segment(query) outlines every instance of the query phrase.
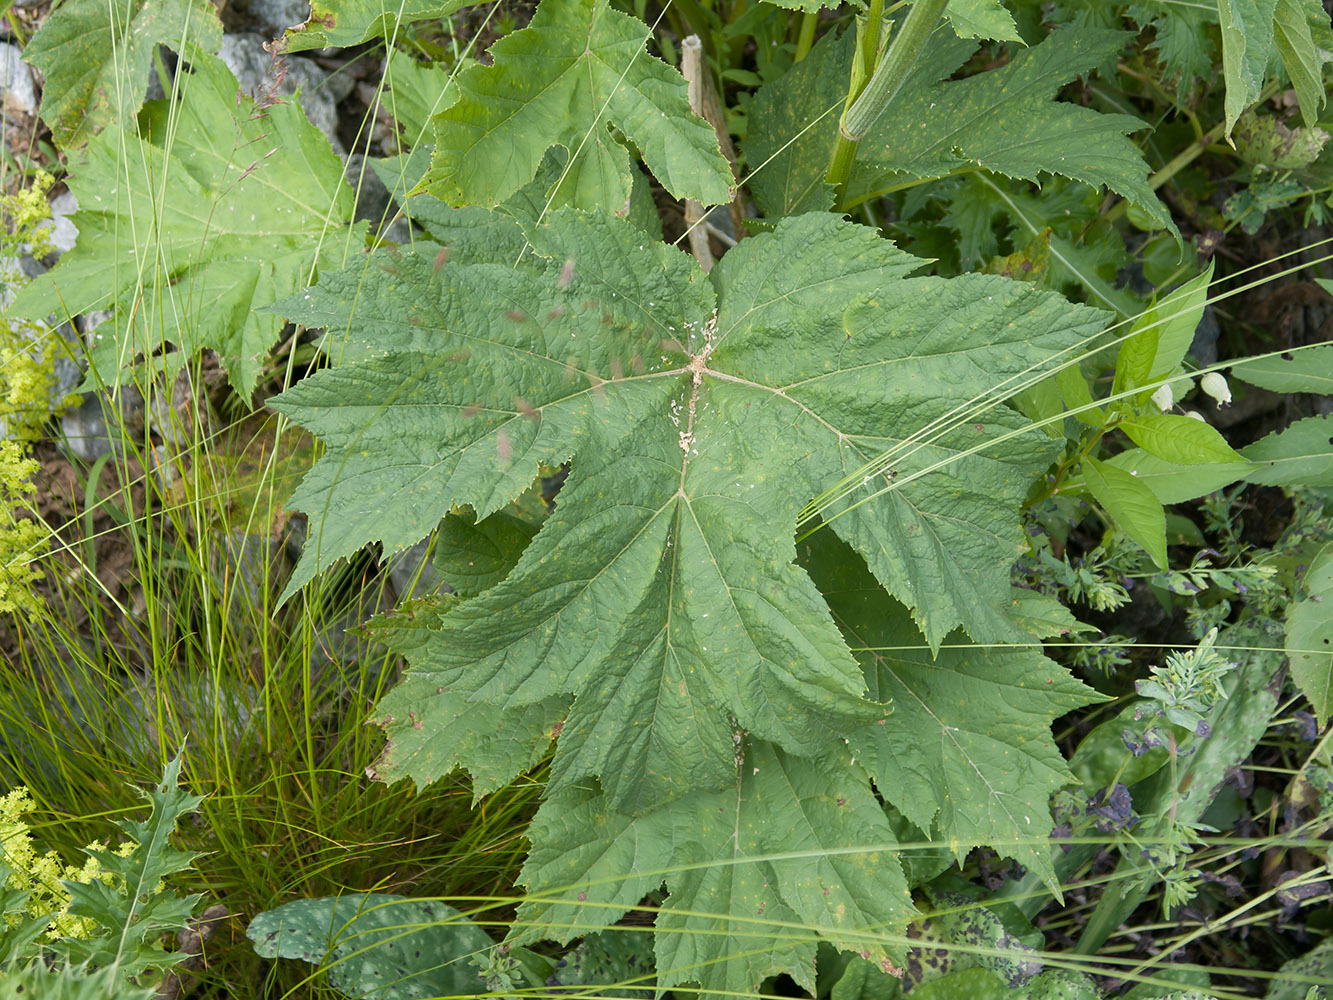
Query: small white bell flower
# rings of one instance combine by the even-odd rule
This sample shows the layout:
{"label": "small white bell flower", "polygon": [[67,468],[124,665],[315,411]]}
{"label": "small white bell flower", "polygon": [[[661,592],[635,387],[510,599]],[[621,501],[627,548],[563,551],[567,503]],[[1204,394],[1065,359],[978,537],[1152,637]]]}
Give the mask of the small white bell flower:
{"label": "small white bell flower", "polygon": [[1163,412],[1169,411],[1174,403],[1174,396],[1172,386],[1168,383],[1164,383],[1151,395],[1151,401]]}
{"label": "small white bell flower", "polygon": [[1203,414],[1198,411],[1192,410],[1186,410],[1184,415],[1197,421],[1207,423],[1207,421]]}
{"label": "small white bell flower", "polygon": [[1215,400],[1218,407],[1230,404],[1232,398],[1228,383],[1224,377],[1218,372],[1209,372],[1200,379],[1200,387],[1204,392]]}

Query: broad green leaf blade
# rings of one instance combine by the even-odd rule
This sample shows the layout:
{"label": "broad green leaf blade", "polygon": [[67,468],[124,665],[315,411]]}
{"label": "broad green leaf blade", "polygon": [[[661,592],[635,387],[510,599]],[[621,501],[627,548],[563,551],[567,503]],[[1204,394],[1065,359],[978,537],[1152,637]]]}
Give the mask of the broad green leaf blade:
{"label": "broad green leaf blade", "polygon": [[1105,463],[1129,473],[1149,488],[1160,503],[1166,505],[1181,503],[1206,495],[1246,477],[1253,467],[1250,462],[1212,463],[1200,465],[1183,465],[1170,462],[1140,448],[1130,448],[1107,459]]}
{"label": "broad green leaf blade", "polygon": [[1263,485],[1296,486],[1333,486],[1333,416],[1323,415],[1299,420],[1281,432],[1276,432],[1241,450],[1243,456],[1259,466],[1247,476],[1247,481]]}
{"label": "broad green leaf blade", "polygon": [[855,45],[855,31],[847,31],[840,38],[831,30],[816,43],[807,56],[781,77],[760,87],[753,101],[744,149],[752,173],[745,184],[766,216],[774,219],[804,212],[832,210],[834,202],[833,190],[825,181],[829,153],[844,105]]}
{"label": "broad green leaf blade", "polygon": [[[542,463],[573,462],[554,512],[503,582],[415,627],[435,631],[409,650],[411,689],[382,700],[391,738],[379,773],[430,781],[429,770],[402,760],[399,733],[446,770],[473,752],[450,729],[461,712],[490,708],[514,714],[549,698],[574,696],[551,770],[557,789],[596,776],[614,809],[633,814],[733,778],[735,724],[791,753],[820,757],[838,749],[845,733],[881,717],[817,590],[795,565],[792,532],[803,503],[828,492],[833,529],[851,540],[887,586],[913,608],[934,644],[960,623],[991,640],[1023,633],[1005,614],[1011,564],[1024,545],[1017,514],[1032,477],[1051,461],[1050,442],[1002,404],[1003,389],[1100,328],[1102,315],[994,275],[945,280],[905,277],[919,263],[866,229],[824,214],[801,217],[735,247],[707,277],[681,252],[652,243],[625,221],[564,211],[528,234],[535,252],[500,265],[461,249],[440,267],[438,250],[372,257],[370,268],[333,276],[292,303],[293,318],[313,327],[337,320],[359,294],[341,365],[306,380],[272,404],[322,435],[329,449],[292,501],[313,515],[311,540],[294,585],[372,540],[392,550],[413,543],[456,504],[487,516],[524,490]],[[888,455],[901,474],[864,477],[859,468]],[[892,484],[890,494],[862,504],[868,482]],[[541,739],[541,729],[524,721],[524,741]]]}
{"label": "broad green leaf blade", "polygon": [[1278,0],[1274,15],[1274,46],[1296,92],[1302,117],[1307,128],[1315,126],[1328,97],[1322,79],[1322,66],[1333,58],[1333,33],[1330,29],[1329,15],[1320,0]]}
{"label": "broad green leaf blade", "polygon": [[880,962],[901,962],[901,950],[880,943],[901,931],[914,912],[894,849],[896,840],[863,775],[845,756],[824,766],[790,756],[760,741],[750,741],[733,762],[732,787],[719,793],[695,794],[662,809],[631,819],[607,809],[605,799],[577,789],[549,798],[530,829],[534,848],[521,877],[530,892],[518,915],[518,941],[550,937],[563,941],[609,922],[665,880],[670,894],[657,919],[656,952],[659,987],[697,982],[708,992],[748,995],[768,976],[784,972],[811,988],[816,940],[822,939]]}
{"label": "broad green leaf blade", "polygon": [[385,61],[384,79],[387,90],[382,98],[383,104],[401,128],[406,145],[412,149],[433,139],[432,117],[451,106],[459,98],[459,92],[450,72],[439,64],[421,63],[399,50],[391,49]]}
{"label": "broad green leaf blade", "polygon": [[349,997],[370,996],[392,1000],[475,995],[485,990],[485,984],[468,960],[484,955],[495,945],[483,930],[451,906],[434,900],[417,900],[384,893],[350,893],[344,896],[297,900],[257,915],[245,931],[260,957],[297,959],[326,968],[328,985]]}
{"label": "broad green leaf blade", "polygon": [[1243,112],[1258,100],[1273,47],[1274,17],[1278,0],[1216,0],[1222,37],[1225,86],[1225,134],[1229,138],[1232,127]]}
{"label": "broad green leaf blade", "polygon": [[1230,374],[1248,383],[1279,393],[1307,392],[1324,395],[1333,395],[1333,345],[1320,345],[1253,360],[1239,362],[1230,368]]}
{"label": "broad green leaf blade", "polygon": [[176,49],[186,42],[214,52],[221,43],[222,27],[211,5],[201,0],[68,0],[52,10],[24,52],[24,58],[46,74],[40,113],[62,149],[73,150],[86,144],[91,137],[108,126],[129,127],[143,102],[157,46],[166,42]]}
{"label": "broad green leaf blade", "polygon": [[1022,42],[1012,16],[1000,0],[950,0],[944,15],[960,38],[977,39],[988,39]]}
{"label": "broad green leaf blade", "polygon": [[1134,324],[1130,336],[1121,347],[1117,360],[1114,392],[1146,386],[1175,371],[1180,365],[1190,345],[1208,301],[1208,289],[1212,278],[1213,264],[1211,260],[1204,272],[1175,290],[1141,314]]}
{"label": "broad green leaf blade", "polygon": [[1061,87],[1120,51],[1127,37],[1123,33],[1086,28],[1064,28],[1034,47],[1018,52],[1006,66],[957,81],[934,82],[912,76],[864,140],[847,195],[853,205],[913,178],[927,178],[980,168],[1014,178],[1037,181],[1045,172],[1108,188],[1148,214],[1157,225],[1176,233],[1170,214],[1147,184],[1148,163],[1125,134],[1145,127],[1131,116],[1101,114],[1080,106],[1053,100]]}
{"label": "broad green leaf blade", "polygon": [[[181,79],[184,98],[173,110],[156,101],[143,112],[145,139],[109,129],[93,139],[69,183],[81,206],[72,219],[80,231],[78,242],[56,267],[27,286],[11,308],[18,315],[75,314],[114,308],[114,320],[100,328],[92,357],[103,380],[115,384],[123,367],[172,345],[185,356],[207,347],[218,351],[232,386],[247,397],[257,382],[268,351],[282,327],[281,317],[256,311],[308,285],[321,264],[340,260],[345,244],[362,242],[365,223],[346,227],[353,214],[354,196],[343,180],[340,160],[295,102],[279,103],[260,112],[253,100],[238,95],[236,79],[218,59],[198,52],[191,57],[192,72]],[[171,136],[170,156],[158,145]]]}
{"label": "broad green leaf blade", "polygon": [[493,66],[472,65],[456,79],[463,97],[435,118],[435,153],[423,185],[449,204],[498,205],[533,179],[548,149],[559,144],[568,150],[573,160],[552,195],[553,203],[589,209],[629,205],[632,166],[629,154],[611,132],[612,125],[637,146],[650,170],[673,195],[713,205],[729,200],[733,177],[711,126],[689,110],[685,82],[678,72],[644,51],[649,29],[640,21],[611,8],[607,0],[544,0],[529,26],[498,41],[490,49]]}
{"label": "broad green leaf blade", "polygon": [[893,712],[883,724],[870,724],[850,738],[855,758],[870,770],[880,793],[919,828],[936,831],[960,860],[973,848],[984,844],[1035,869],[1055,889],[1055,878],[1047,838],[1054,825],[1048,803],[1050,794],[1073,780],[1050,733],[1052,720],[1100,697],[1042,654],[1040,645],[971,647],[962,635],[934,656],[903,606],[883,591],[848,547],[820,532],[801,544],[802,561],[829,602],[835,618],[863,668],[872,696],[892,704]]}
{"label": "broad green leaf blade", "polygon": [[1164,510],[1148,486],[1138,480],[1133,474],[1115,466],[1107,464],[1089,456],[1083,460],[1084,478],[1089,491],[1128,536],[1145,550],[1159,569],[1167,569],[1167,548]]}
{"label": "broad green leaf blade", "polygon": [[403,26],[425,19],[443,18],[479,0],[313,0],[310,18],[303,24],[289,28],[279,42],[280,48],[276,50],[291,53],[329,47],[347,48],[382,38],[392,39]]}
{"label": "broad green leaf blade", "polygon": [[1312,705],[1321,729],[1333,713],[1333,594],[1314,595],[1298,603],[1289,609],[1286,622],[1286,651],[1290,659],[1293,680]]}
{"label": "broad green leaf blade", "polygon": [[515,566],[522,553],[537,532],[539,526],[504,512],[498,512],[478,523],[472,514],[450,514],[442,521],[437,537],[434,555],[434,565],[459,594],[465,597],[474,596],[501,582]]}
{"label": "broad green leaf blade", "polygon": [[1118,425],[1136,444],[1167,462],[1186,465],[1231,464],[1243,461],[1242,456],[1230,447],[1219,432],[1209,424],[1190,417],[1172,414],[1147,412],[1124,418]]}

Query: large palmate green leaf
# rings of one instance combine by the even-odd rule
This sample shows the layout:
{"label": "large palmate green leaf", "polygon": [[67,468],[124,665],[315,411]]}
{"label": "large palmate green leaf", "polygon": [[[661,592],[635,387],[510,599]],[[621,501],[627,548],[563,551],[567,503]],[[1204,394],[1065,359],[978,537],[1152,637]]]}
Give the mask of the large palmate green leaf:
{"label": "large palmate green leaf", "polygon": [[1053,826],[1048,800],[1052,792],[1074,781],[1050,733],[1052,720],[1100,697],[1044,655],[1037,644],[976,649],[960,634],[934,657],[903,606],[889,597],[847,546],[821,531],[800,545],[801,556],[863,668],[872,698],[893,703],[893,713],[883,724],[873,723],[851,736],[851,748],[873,777],[880,794],[922,830],[932,831],[961,859],[974,847],[987,844],[1031,867],[1055,887],[1048,837]]}
{"label": "large palmate green leaf", "polygon": [[[805,968],[805,945],[761,942],[741,955],[726,935],[680,937],[756,905],[750,919],[815,921],[821,902],[802,888],[764,896],[765,880],[740,861],[770,847],[767,798],[799,786],[829,788],[828,761],[849,769],[848,739],[885,719],[883,702],[865,696],[866,679],[808,574],[796,565],[793,529],[804,503],[818,495],[823,516],[917,620],[929,647],[960,624],[981,641],[1025,640],[1009,615],[1009,566],[1022,547],[1017,514],[1032,478],[1052,459],[1050,440],[998,400],[1045,363],[1099,330],[1103,315],[1003,277],[910,278],[921,263],[866,229],[822,213],[797,217],[732,249],[710,273],[621,218],[560,210],[542,227],[476,209],[437,213],[431,231],[446,244],[380,254],[279,306],[297,321],[336,333],[343,363],[305,379],[273,404],[323,437],[328,450],[292,502],[312,515],[311,541],[287,592],[371,540],[391,551],[413,543],[460,505],[485,519],[526,489],[542,464],[573,463],[554,509],[503,580],[468,600],[417,606],[380,627],[411,668],[378,708],[391,738],[377,774],[427,783],[460,765],[491,789],[533,765],[559,737],[550,772],[551,814],[575,827],[529,834],[535,850],[622,874],[623,888],[598,884],[596,898],[629,907],[677,865],[669,932],[659,938],[661,983],[706,977],[719,990],[751,989],[769,971]],[[717,794],[757,832],[737,842],[735,816],[715,831],[670,803]],[[818,916],[819,933],[833,937],[876,917],[867,904]],[[830,824],[812,824],[810,847],[847,842]],[[1006,730],[1003,739],[1049,742],[1042,714],[1032,731]],[[736,805],[737,755],[745,745],[744,796]],[[561,878],[529,873],[530,889],[555,889]],[[1039,829],[1041,802],[1033,784],[1030,822]],[[846,803],[865,792],[848,772]],[[979,728],[992,710],[976,701]],[[627,867],[617,851],[640,850]],[[550,921],[575,919],[566,905]]]}
{"label": "large palmate green leaf", "polygon": [[288,28],[280,42],[282,51],[296,52],[333,46],[343,48],[354,46],[380,38],[392,38],[400,27],[425,19],[445,17],[479,0],[313,0],[309,19],[302,24]]}
{"label": "large palmate green leaf", "polygon": [[[1006,66],[957,81],[948,80],[976,46],[938,31],[910,76],[861,144],[848,189],[849,206],[911,182],[979,169],[1034,182],[1043,174],[1054,174],[1112,190],[1145,211],[1160,227],[1171,228],[1170,214],[1147,185],[1148,164],[1124,134],[1145,126],[1131,116],[1102,114],[1054,98],[1061,87],[1119,52],[1127,36],[1106,30],[1065,28],[1055,32],[1034,48],[1018,51]],[[828,80],[847,80],[854,45],[849,32],[837,41],[827,38],[787,75],[759,91],[752,111],[748,156],[751,164],[766,163],[751,188],[769,216],[831,205],[822,183],[839,114],[826,113],[836,100]]]}
{"label": "large palmate green leaf", "polygon": [[69,0],[52,10],[26,49],[23,57],[46,74],[41,115],[62,148],[80,147],[97,132],[111,124],[127,125],[143,102],[154,55],[160,43],[180,46],[184,40],[215,52],[221,41],[221,26],[211,5],[201,0]]}
{"label": "large palmate green leaf", "polygon": [[208,346],[218,351],[233,386],[247,396],[256,384],[265,356],[281,329],[281,319],[255,310],[309,284],[321,262],[340,261],[349,243],[360,245],[365,223],[347,229],[355,196],[343,181],[341,161],[294,101],[265,107],[239,94],[234,76],[218,59],[196,51],[191,57],[192,72],[181,79],[185,99],[175,108],[153,101],[142,114],[139,136],[108,129],[92,140],[68,183],[80,202],[73,220],[79,231],[78,243],[53,269],[28,285],[11,308],[19,315],[76,314],[98,309],[115,309],[114,320],[100,326],[92,357],[105,381],[115,382],[122,366],[173,344],[183,356]]}
{"label": "large palmate green leaf", "polygon": [[731,786],[718,792],[701,792],[635,818],[613,810],[604,796],[577,788],[550,796],[539,812],[529,833],[534,845],[522,876],[530,894],[518,913],[516,940],[567,939],[610,923],[665,881],[671,894],[659,912],[655,947],[659,987],[697,981],[708,991],[731,996],[749,995],[765,977],[785,972],[812,991],[817,937],[796,927],[808,927],[833,944],[885,963],[902,960],[901,946],[886,944],[886,935],[900,935],[914,911],[895,851],[896,839],[862,772],[845,754],[823,766],[788,755],[760,740],[736,747]]}
{"label": "large palmate green leaf", "polygon": [[715,205],[729,199],[732,174],[711,126],[689,110],[686,83],[679,73],[645,51],[650,31],[640,20],[612,9],[607,0],[544,0],[529,26],[496,42],[489,50],[494,65],[469,67],[456,80],[463,97],[436,117],[436,143],[432,166],[423,183],[434,194],[452,204],[498,205],[534,178],[548,149],[559,144],[571,153],[571,163],[551,193],[552,203],[590,209],[628,204],[633,172],[630,154],[612,130],[612,125],[637,146],[652,173],[673,195]]}

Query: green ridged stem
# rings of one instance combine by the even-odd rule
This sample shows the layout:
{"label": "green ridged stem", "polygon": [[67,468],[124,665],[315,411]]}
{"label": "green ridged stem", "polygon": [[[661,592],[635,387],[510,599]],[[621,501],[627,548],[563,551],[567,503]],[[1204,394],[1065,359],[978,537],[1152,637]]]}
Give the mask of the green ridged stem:
{"label": "green ridged stem", "polygon": [[863,90],[843,113],[826,179],[836,190],[836,205],[841,209],[846,187],[860,142],[896,95],[947,7],[949,0],[916,0]]}

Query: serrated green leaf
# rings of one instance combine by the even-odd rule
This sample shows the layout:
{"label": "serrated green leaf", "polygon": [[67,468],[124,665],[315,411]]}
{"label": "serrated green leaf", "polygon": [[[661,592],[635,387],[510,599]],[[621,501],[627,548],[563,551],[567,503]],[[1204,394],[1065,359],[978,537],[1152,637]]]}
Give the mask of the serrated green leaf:
{"label": "serrated green leaf", "polygon": [[353,215],[354,195],[343,181],[341,161],[295,102],[279,103],[260,112],[253,100],[239,95],[234,76],[217,58],[198,52],[191,56],[192,73],[181,77],[185,98],[173,108],[155,101],[142,113],[144,138],[107,129],[91,142],[69,182],[81,205],[72,220],[80,231],[77,244],[54,269],[30,283],[10,308],[16,315],[76,314],[114,307],[115,319],[100,328],[91,356],[105,382],[118,384],[123,367],[170,344],[187,357],[205,346],[217,350],[232,385],[247,398],[257,382],[268,350],[280,334],[281,318],[255,311],[306,286],[320,265],[339,260],[347,240],[362,242],[365,223],[343,228]]}
{"label": "serrated green leaf", "polygon": [[568,150],[574,161],[551,194],[552,203],[590,209],[629,205],[632,166],[629,154],[610,130],[615,125],[637,146],[650,170],[673,195],[715,205],[729,200],[733,176],[711,126],[690,111],[683,77],[644,50],[650,31],[641,21],[611,8],[607,0],[544,0],[529,26],[494,43],[490,49],[493,66],[472,65],[456,79],[463,97],[435,118],[435,149],[431,168],[423,182],[428,190],[450,204],[498,205],[533,179],[549,147],[559,145]]}
{"label": "serrated green leaf", "polygon": [[[737,751],[731,788],[717,793],[699,793],[633,819],[608,808],[604,797],[575,788],[550,797],[536,816],[530,835],[534,846],[522,875],[530,896],[520,907],[514,938],[522,942],[548,936],[564,942],[589,927],[604,926],[665,880],[670,893],[657,918],[656,953],[659,988],[697,981],[706,991],[748,995],[768,976],[784,972],[811,987],[816,941],[822,939],[880,961],[902,960],[899,948],[881,943],[903,930],[914,912],[897,859],[892,832],[861,771],[842,760],[825,766],[792,757],[758,740]],[[807,935],[791,933],[793,924],[809,928]]]}
{"label": "serrated green leaf", "polygon": [[1183,104],[1199,78],[1211,78],[1217,61],[1217,10],[1204,4],[1182,4],[1169,0],[1142,0],[1129,6],[1127,12],[1141,27],[1152,27],[1153,39],[1149,47],[1155,54],[1166,71],[1167,80],[1174,78],[1177,101]]}
{"label": "serrated green leaf", "polygon": [[1333,486],[1333,416],[1323,415],[1299,420],[1284,430],[1269,435],[1254,444],[1241,449],[1240,454],[1259,466],[1246,476],[1248,482],[1279,486]]}
{"label": "serrated green leaf", "polygon": [[1223,67],[1226,88],[1225,101],[1225,136],[1229,138],[1233,126],[1243,112],[1258,100],[1273,47],[1274,17],[1278,0],[1216,0],[1222,37]]}
{"label": "serrated green leaf", "polygon": [[310,17],[302,24],[288,29],[279,41],[279,51],[291,53],[329,47],[347,48],[382,38],[391,38],[404,26],[421,20],[446,17],[463,8],[475,4],[479,0],[312,0]]}
{"label": "serrated green leaf", "polygon": [[1239,362],[1230,368],[1230,374],[1246,382],[1274,392],[1284,393],[1305,392],[1333,396],[1333,345],[1321,345],[1287,352],[1280,355]]}
{"label": "serrated green leaf", "polygon": [[1330,29],[1329,15],[1320,0],[1278,0],[1274,13],[1273,42],[1278,55],[1296,92],[1302,117],[1307,127],[1314,127],[1327,100],[1322,67],[1333,58],[1333,33]]}
{"label": "serrated green leaf", "polygon": [[1219,432],[1206,422],[1182,415],[1148,412],[1125,417],[1117,426],[1139,446],[1168,462],[1185,465],[1230,464],[1243,461],[1242,456],[1230,447]]}
{"label": "serrated green leaf", "polygon": [[164,43],[179,47],[183,40],[215,53],[222,40],[222,27],[211,5],[201,0],[69,0],[53,9],[24,51],[24,58],[46,74],[40,113],[62,149],[71,150],[81,147],[106,126],[129,127],[143,102],[157,46]]}
{"label": "serrated green leaf", "polygon": [[1307,1000],[1311,988],[1333,980],[1333,938],[1325,938],[1306,953],[1283,964],[1277,977],[1272,980],[1264,1000]]}
{"label": "serrated green leaf", "polygon": [[382,893],[351,893],[343,896],[298,900],[257,915],[245,931],[260,957],[297,959],[326,968],[328,985],[349,997],[372,997],[391,1000],[478,995],[486,986],[468,959],[487,953],[494,944],[484,931],[454,908],[437,900],[413,899]]}
{"label": "serrated green leaf", "polygon": [[1208,494],[1246,477],[1254,466],[1245,461],[1186,465],[1170,462],[1140,448],[1131,448],[1105,459],[1106,463],[1131,474],[1151,490],[1160,503],[1167,505],[1185,502]]}
{"label": "serrated green leaf", "polygon": [[[343,303],[361,291],[344,357],[366,359],[310,377],[272,404],[323,435],[329,450],[292,499],[317,519],[289,593],[328,564],[376,538],[390,551],[416,542],[456,503],[488,515],[526,488],[539,463],[575,462],[557,508],[504,583],[441,616],[437,642],[416,658],[417,695],[386,698],[392,741],[414,715],[447,770],[456,749],[418,696],[439,686],[458,704],[518,706],[577,692],[552,769],[557,783],[599,774],[615,806],[632,810],[725,780],[732,770],[731,714],[757,735],[801,753],[819,753],[877,711],[861,700],[862,680],[809,580],[792,566],[791,529],[803,500],[850,480],[852,491],[826,507],[835,529],[866,557],[879,578],[915,611],[933,645],[958,623],[992,639],[1019,633],[996,604],[1022,542],[1015,515],[1033,475],[1051,459],[1050,442],[1036,433],[995,442],[1026,423],[1003,406],[977,414],[930,442],[913,440],[921,429],[1100,328],[1101,315],[1003,278],[906,279],[918,262],[865,230],[819,214],[787,221],[776,234],[745,240],[706,279],[690,259],[610,217],[589,218],[566,212],[528,235],[537,251],[519,264],[466,263],[458,253],[436,274],[437,251],[375,257],[382,266],[334,277],[292,304],[293,319],[314,326],[348,315]],[[902,482],[873,504],[856,504],[867,486],[893,483],[859,470],[888,452]],[[393,741],[380,773],[402,773]],[[846,298],[876,294],[844,315]]]}
{"label": "serrated green leaf", "polygon": [[89,969],[66,966],[51,968],[38,959],[26,966],[9,967],[0,973],[0,1000],[106,1000],[112,996],[117,1000],[153,1000],[160,995],[156,986],[140,987],[118,978],[114,969]]}
{"label": "serrated green leaf", "polygon": [[1312,596],[1289,608],[1286,620],[1286,651],[1290,659],[1292,677],[1301,693],[1306,696],[1314,710],[1320,727],[1324,727],[1333,711],[1333,595],[1325,594]]}
{"label": "serrated green leaf", "polygon": [[978,39],[991,39],[1003,41],[1022,41],[1012,16],[1000,0],[951,0],[943,13],[959,38]]}
{"label": "serrated green leaf", "polygon": [[1147,184],[1148,164],[1124,134],[1145,127],[1140,120],[1124,115],[1106,115],[1054,99],[1060,87],[1117,53],[1127,40],[1122,32],[1065,27],[1035,46],[1018,52],[1006,66],[957,81],[933,82],[914,75],[907,81],[861,144],[858,162],[848,187],[848,204],[854,204],[888,190],[908,178],[936,177],[978,167],[1013,178],[1037,181],[1044,172],[1110,189],[1144,211],[1158,226],[1177,233],[1169,213]]}
{"label": "serrated green leaf", "polygon": [[1145,550],[1160,570],[1167,567],[1165,512],[1151,490],[1131,473],[1088,456],[1083,462],[1084,478],[1089,491],[1128,536]]}
{"label": "serrated green leaf", "polygon": [[[433,137],[431,118],[452,105],[459,98],[459,91],[451,73],[444,66],[434,63],[421,63],[401,51],[391,49],[385,61],[384,80],[387,89],[382,99],[384,106],[399,125],[407,145],[414,149],[422,143],[429,143]],[[419,180],[419,176],[414,178],[413,185]]]}
{"label": "serrated green leaf", "polygon": [[537,532],[539,526],[504,512],[498,512],[479,522],[471,514],[450,514],[442,521],[437,537],[433,560],[435,566],[456,591],[464,597],[474,596],[502,581],[516,565],[522,553]]}
{"label": "serrated green leaf", "polygon": [[1035,870],[1055,889],[1048,837],[1053,824],[1047,799],[1072,779],[1049,732],[1053,719],[1100,697],[1042,654],[1039,646],[971,647],[960,634],[934,656],[903,606],[889,597],[845,545],[821,531],[801,545],[802,561],[828,601],[834,617],[863,668],[872,697],[892,704],[892,715],[849,736],[856,759],[870,770],[880,794],[922,830],[934,830],[959,859],[983,843]]}
{"label": "serrated green leaf", "polygon": [[102,870],[118,877],[112,886],[96,878],[86,883],[65,880],[63,884],[70,895],[69,914],[89,918],[105,929],[105,934],[87,939],[63,938],[55,947],[69,964],[111,969],[117,980],[129,981],[147,971],[169,968],[180,956],[159,950],[157,943],[164,933],[179,931],[187,925],[200,895],[180,896],[168,889],[157,890],[164,880],[191,867],[198,853],[175,850],[169,842],[181,817],[194,811],[204,798],[188,794],[178,786],[182,759],[179,755],[165,765],[160,783],[141,795],[151,803],[151,814],[145,821],[125,820],[117,822],[135,846],[127,856],[108,850],[85,849],[88,854],[99,861]]}

